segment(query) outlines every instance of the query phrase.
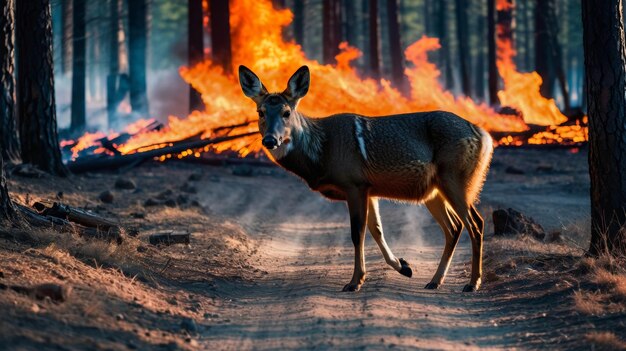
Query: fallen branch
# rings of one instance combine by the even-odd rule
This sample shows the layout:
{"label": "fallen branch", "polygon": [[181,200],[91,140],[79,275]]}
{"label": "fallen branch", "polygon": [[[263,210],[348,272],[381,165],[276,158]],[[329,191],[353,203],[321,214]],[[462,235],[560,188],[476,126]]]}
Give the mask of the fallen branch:
{"label": "fallen branch", "polygon": [[114,156],[99,155],[99,156],[78,158],[77,160],[68,162],[67,166],[70,171],[74,173],[81,173],[89,171],[104,170],[111,170],[120,168],[136,162],[140,162],[144,160],[169,154],[177,154],[189,149],[195,149],[202,148],[208,145],[220,143],[258,134],[258,131],[230,136],[226,136],[194,141],[177,143],[171,146],[137,153]]}
{"label": "fallen branch", "polygon": [[63,219],[89,227],[105,230],[113,229],[119,232],[121,231],[120,227],[114,222],[84,210],[79,209],[55,202],[50,207],[41,202],[37,202],[32,206],[43,216],[49,216]]}
{"label": "fallen branch", "polygon": [[121,244],[123,240],[122,234],[120,228],[110,228],[107,230],[101,230],[97,228],[91,228],[76,224],[64,219],[50,216],[43,216],[28,207],[20,204],[15,205],[20,212],[30,224],[36,227],[46,227],[61,232],[72,233],[76,233],[80,236],[97,239],[102,239],[116,242],[117,244]]}

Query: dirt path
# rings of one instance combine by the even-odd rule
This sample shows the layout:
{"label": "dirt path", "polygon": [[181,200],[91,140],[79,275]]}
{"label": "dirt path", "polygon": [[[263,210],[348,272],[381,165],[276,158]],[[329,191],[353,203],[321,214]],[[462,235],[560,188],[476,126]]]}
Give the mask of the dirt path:
{"label": "dirt path", "polygon": [[[443,242],[441,233],[425,208],[389,203],[382,204],[382,218],[388,241],[395,254],[408,260],[413,268],[413,279],[403,277],[385,264],[374,242],[369,236],[366,241],[366,255],[368,279],[359,293],[342,293],[341,288],[351,278],[353,251],[349,236],[347,211],[342,203],[330,203],[322,199],[292,177],[279,175],[248,178],[222,178],[222,182],[206,188],[202,195],[206,206],[218,215],[238,222],[259,243],[258,252],[250,261],[260,272],[254,281],[223,281],[216,285],[220,314],[219,323],[212,325],[203,336],[204,342],[221,349],[359,349],[416,348],[424,349],[523,348],[558,338],[558,330],[551,334],[538,336],[527,332],[547,322],[544,312],[550,304],[550,299],[537,300],[537,305],[530,304],[532,295],[517,295],[510,291],[491,291],[488,282],[484,291],[474,294],[462,294],[461,290],[469,276],[469,243],[465,234],[458,248],[444,286],[439,291],[423,290],[437,266]],[[498,183],[494,181],[493,190],[485,189],[488,197],[503,198]],[[556,315],[550,322],[556,327],[564,323]],[[545,208],[553,207],[548,196]]]}

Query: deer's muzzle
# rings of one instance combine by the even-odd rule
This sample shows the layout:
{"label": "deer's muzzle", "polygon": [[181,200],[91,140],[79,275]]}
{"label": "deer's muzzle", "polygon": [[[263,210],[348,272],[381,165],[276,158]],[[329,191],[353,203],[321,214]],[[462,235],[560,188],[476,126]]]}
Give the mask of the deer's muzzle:
{"label": "deer's muzzle", "polygon": [[262,141],[262,145],[267,148],[267,149],[272,150],[280,146],[280,142],[278,139],[271,135],[267,135],[263,137]]}

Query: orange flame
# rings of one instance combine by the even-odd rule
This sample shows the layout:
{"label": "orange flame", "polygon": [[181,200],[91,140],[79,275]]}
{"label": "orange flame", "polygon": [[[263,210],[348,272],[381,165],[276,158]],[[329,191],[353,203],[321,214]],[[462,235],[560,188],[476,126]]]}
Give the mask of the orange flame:
{"label": "orange flame", "polygon": [[[487,105],[477,103],[467,97],[456,97],[438,83],[440,73],[436,66],[428,61],[427,53],[440,48],[439,39],[424,37],[406,48],[405,55],[411,66],[404,71],[410,85],[410,95],[406,98],[385,79],[377,80],[360,77],[349,63],[361,55],[359,50],[345,43],[341,44],[336,66],[325,65],[308,58],[298,44],[283,40],[282,29],[291,23],[293,16],[289,9],[275,10],[270,0],[232,0],[230,17],[233,66],[230,70],[236,72],[237,65],[244,64],[254,70],[270,90],[283,91],[292,73],[302,65],[308,65],[312,74],[312,84],[308,94],[299,105],[300,111],[313,116],[323,116],[344,112],[375,116],[440,109],[450,111],[490,131],[520,132],[529,129],[523,119],[516,116],[499,114]],[[236,76],[229,74],[209,59],[192,67],[182,67],[179,74],[201,94],[205,105],[205,111],[196,111],[183,118],[170,116],[166,127],[158,131],[144,132],[135,135],[126,144],[118,146],[120,152],[127,153],[146,145],[163,144],[201,134],[203,138],[211,136],[211,130],[221,126],[234,125],[254,120],[255,104],[243,95]],[[511,59],[515,53],[510,44],[500,43],[498,68],[505,81],[505,90],[498,93],[502,102],[521,111],[526,122],[547,125],[560,123],[565,119],[552,100],[546,100],[539,95],[540,78],[534,73],[518,73]],[[248,137],[216,145],[213,150],[217,152],[233,149],[243,155],[261,150],[260,137]],[[237,128],[230,133],[251,132],[257,128],[254,123],[246,127]],[[85,135],[78,144],[88,144],[96,138]],[[197,151],[208,151],[209,147],[199,150],[190,150],[186,154],[198,157]]]}

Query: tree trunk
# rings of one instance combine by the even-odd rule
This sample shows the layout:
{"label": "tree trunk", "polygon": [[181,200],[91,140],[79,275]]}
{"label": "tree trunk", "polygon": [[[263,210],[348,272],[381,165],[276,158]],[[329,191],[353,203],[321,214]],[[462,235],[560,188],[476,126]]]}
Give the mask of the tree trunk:
{"label": "tree trunk", "polygon": [[67,74],[70,70],[70,63],[72,56],[72,47],[71,43],[72,39],[72,31],[73,23],[72,16],[72,0],[61,0],[61,10],[62,12],[61,16],[62,24],[61,47],[61,70],[63,74]]}
{"label": "tree trunk", "polygon": [[18,107],[18,126],[21,143],[21,153],[23,162],[33,164],[45,171],[58,175],[67,175],[67,170],[63,164],[58,142],[54,90],[51,12],[49,0],[16,1],[16,36],[19,53],[17,62],[18,74],[17,87]]}
{"label": "tree trunk", "polygon": [[448,8],[448,0],[438,0],[437,21],[437,31],[441,46],[439,51],[440,57],[440,66],[442,70],[445,89],[450,89],[454,86],[450,54],[450,49],[447,18]]}
{"label": "tree trunk", "polygon": [[500,103],[497,93],[498,91],[498,74],[496,62],[497,58],[496,53],[496,8],[495,4],[496,0],[487,0],[487,26],[488,58],[488,83],[489,101],[491,105],[499,105]]}
{"label": "tree trunk", "polygon": [[213,62],[221,66],[227,74],[232,73],[232,58],[230,34],[230,25],[229,20],[230,16],[229,1],[217,0],[210,0],[210,16],[211,38]]}
{"label": "tree trunk", "polygon": [[525,32],[524,30],[525,46],[525,50],[524,61],[526,70],[530,71],[532,70],[531,65],[532,40],[531,39],[531,11],[530,9],[531,5],[531,1],[526,1],[523,11],[523,17]]}
{"label": "tree trunk", "polygon": [[345,39],[350,45],[358,47],[358,41],[359,31],[358,31],[360,19],[360,14],[357,10],[357,1],[345,1],[345,0],[341,2],[342,6],[342,11],[341,9],[343,28],[343,33],[345,33]]}
{"label": "tree trunk", "polygon": [[13,35],[14,31],[14,11],[13,0],[0,0],[0,151],[0,158],[7,160],[16,161],[19,157],[19,147],[15,123],[15,96],[14,61],[15,59]]}
{"label": "tree trunk", "polygon": [[[473,93],[474,97],[481,101],[485,100],[485,53],[485,45],[480,45],[477,51],[477,56],[475,62],[474,80],[475,84]],[[476,22],[476,26],[477,34],[478,38],[486,38],[486,25],[485,8],[481,2],[480,7],[480,15]]]}
{"label": "tree trunk", "polygon": [[294,38],[297,44],[303,47],[304,43],[304,33],[305,11],[305,1],[294,1],[294,15],[293,26]]}
{"label": "tree trunk", "polygon": [[434,31],[432,28],[433,27],[432,22],[432,5],[431,1],[425,0],[423,3],[423,5],[424,31],[426,36],[431,36]]}
{"label": "tree trunk", "polygon": [[404,58],[401,41],[398,7],[398,0],[387,0],[387,12],[389,32],[389,43],[391,62],[391,75],[392,81],[397,89],[401,92],[407,94],[407,87],[404,72]]}
{"label": "tree trunk", "polygon": [[118,95],[119,65],[119,0],[109,0],[109,70],[107,78],[107,106],[108,126],[110,130],[115,126],[117,118],[117,110],[120,100]]}
{"label": "tree trunk", "polygon": [[621,228],[626,222],[626,103],[624,95],[626,91],[626,56],[621,1],[605,1],[583,0],[582,5],[585,70],[585,77],[587,84],[589,127],[589,169],[591,181],[591,240],[589,253],[596,256],[605,252],[626,255],[626,239]]}
{"label": "tree trunk", "polygon": [[553,58],[550,47],[550,39],[548,19],[548,13],[553,5],[553,0],[536,0],[535,13],[535,70],[542,77],[541,95],[547,98],[552,98],[554,89],[555,74]]}
{"label": "tree trunk", "polygon": [[[188,0],[188,65],[191,67],[203,61],[204,57],[203,28],[203,15],[202,0]],[[189,106],[190,112],[197,110],[202,110],[204,106],[200,93],[191,86],[190,85]]]}
{"label": "tree trunk", "polygon": [[323,38],[322,42],[323,50],[323,62],[326,64],[330,64],[335,63],[335,57],[340,53],[339,46],[341,39],[341,8],[340,0],[323,0]]}
{"label": "tree trunk", "polygon": [[72,60],[72,90],[71,113],[71,131],[80,133],[85,130],[86,122],[86,103],[85,99],[86,87],[86,11],[86,0],[73,0],[73,32],[72,41],[73,45]]}
{"label": "tree trunk", "polygon": [[128,2],[128,18],[129,36],[128,40],[129,56],[130,99],[131,107],[133,112],[138,114],[142,117],[148,117],[149,113],[149,108],[147,94],[146,72],[147,40],[147,5],[146,0],[133,0]]}
{"label": "tree trunk", "polygon": [[[15,209],[9,195],[6,182],[3,159],[0,156],[0,220],[4,220],[11,219],[15,214]],[[4,152],[4,150],[0,150],[0,151]]]}
{"label": "tree trunk", "polygon": [[378,0],[369,0],[369,50],[369,73],[371,78],[380,79],[381,75],[380,48],[379,31],[378,25],[379,21],[378,10]]}
{"label": "tree trunk", "polygon": [[458,49],[461,86],[462,93],[466,96],[471,96],[471,80],[470,76],[471,58],[471,53],[469,45],[470,43],[469,38],[468,17],[467,13],[468,9],[468,0],[456,0],[456,6],[457,36],[459,45]]}
{"label": "tree trunk", "polygon": [[550,43],[549,49],[552,56],[552,62],[554,63],[555,75],[562,93],[564,106],[566,110],[570,110],[569,90],[562,58],[562,50],[558,38],[559,30],[559,26],[555,10],[554,2],[550,4],[554,5],[550,7],[545,15],[547,19],[548,36]]}

